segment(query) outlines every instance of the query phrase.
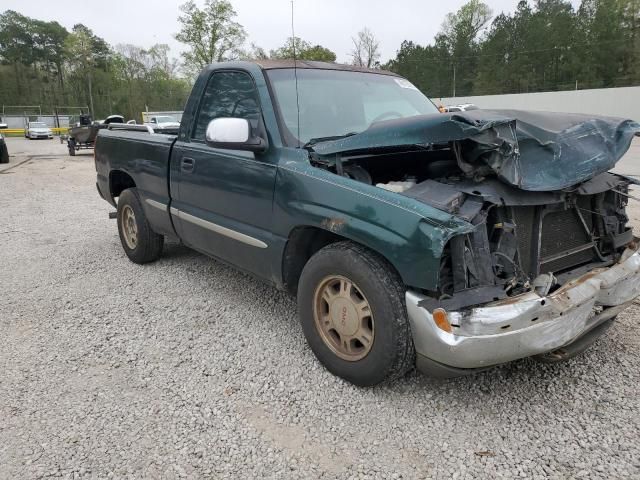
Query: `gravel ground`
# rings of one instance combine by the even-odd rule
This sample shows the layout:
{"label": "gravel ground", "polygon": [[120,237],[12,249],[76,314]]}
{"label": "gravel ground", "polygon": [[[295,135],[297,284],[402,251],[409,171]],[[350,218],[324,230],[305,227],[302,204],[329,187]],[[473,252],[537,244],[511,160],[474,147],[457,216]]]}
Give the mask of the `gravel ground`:
{"label": "gravel ground", "polygon": [[[390,385],[369,389],[356,388],[325,372],[305,344],[292,298],[177,244],[166,245],[164,258],[152,265],[137,266],[127,260],[120,246],[115,222],[106,217],[111,208],[96,195],[92,154],[66,157],[64,147],[52,141],[29,144],[21,139],[9,139],[9,152],[22,154],[0,170],[0,478],[406,478],[640,478],[640,343],[638,337],[639,305],[633,305],[590,351],[569,363],[553,367],[524,360],[461,379],[439,381],[414,373]],[[640,209],[633,210],[635,226],[640,227]]]}

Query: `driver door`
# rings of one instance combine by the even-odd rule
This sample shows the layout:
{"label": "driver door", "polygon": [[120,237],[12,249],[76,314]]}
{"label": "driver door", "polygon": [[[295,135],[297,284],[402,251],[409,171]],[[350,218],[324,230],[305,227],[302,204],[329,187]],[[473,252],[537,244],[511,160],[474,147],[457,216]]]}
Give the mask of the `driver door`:
{"label": "driver door", "polygon": [[171,212],[179,235],[184,243],[195,249],[223,260],[266,279],[271,277],[270,262],[272,205],[276,174],[276,166],[269,161],[271,157],[266,154],[212,148],[205,143],[205,134],[208,124],[215,118],[231,117],[248,119],[255,129],[262,120],[258,94],[251,76],[244,71],[215,71],[209,79],[189,136],[186,140],[181,138],[175,144],[171,162],[171,189],[173,196]]}

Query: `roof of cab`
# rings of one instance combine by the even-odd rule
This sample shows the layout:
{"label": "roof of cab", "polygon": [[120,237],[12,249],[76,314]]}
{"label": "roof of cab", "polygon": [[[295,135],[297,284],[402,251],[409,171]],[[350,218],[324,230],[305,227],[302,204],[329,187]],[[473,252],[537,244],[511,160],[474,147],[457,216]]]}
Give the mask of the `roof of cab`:
{"label": "roof of cab", "polygon": [[326,70],[349,71],[387,75],[394,76],[400,76],[395,73],[388,71],[376,69],[372,69],[350,65],[335,63],[314,61],[300,60],[295,61],[291,59],[292,60],[257,60],[253,62],[259,66],[264,70],[283,69],[294,68],[294,64],[299,69],[321,69]]}

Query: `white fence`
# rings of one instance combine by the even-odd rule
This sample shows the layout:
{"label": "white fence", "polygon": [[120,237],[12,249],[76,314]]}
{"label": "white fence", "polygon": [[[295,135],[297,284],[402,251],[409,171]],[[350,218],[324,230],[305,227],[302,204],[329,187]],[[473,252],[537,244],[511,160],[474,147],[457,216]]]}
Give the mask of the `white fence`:
{"label": "white fence", "polygon": [[557,92],[543,92],[535,93],[474,96],[434,99],[436,104],[451,105],[466,103],[472,103],[481,108],[492,109],[514,109],[593,114],[627,118],[640,121],[640,87],[623,87],[619,88],[577,90]]}

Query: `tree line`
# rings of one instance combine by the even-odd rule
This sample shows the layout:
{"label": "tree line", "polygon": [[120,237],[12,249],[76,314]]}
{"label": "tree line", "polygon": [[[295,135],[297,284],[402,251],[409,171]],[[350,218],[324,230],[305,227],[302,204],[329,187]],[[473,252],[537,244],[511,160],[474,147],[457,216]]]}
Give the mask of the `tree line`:
{"label": "tree line", "polygon": [[576,10],[568,0],[550,0],[520,1],[512,14],[501,13],[494,17],[490,7],[478,0],[471,0],[455,12],[448,15],[433,43],[423,46],[411,41],[403,42],[396,56],[385,66],[411,79],[419,88],[432,97],[498,94],[640,85],[640,0],[583,0]]}
{"label": "tree line", "polygon": [[69,32],[57,22],[45,22],[24,16],[14,11],[6,11],[0,15],[0,102],[4,106],[6,114],[36,113],[24,106],[41,106],[43,112],[52,113],[58,107],[61,114],[68,113],[79,114],[79,110],[69,107],[87,107],[98,117],[103,117],[111,113],[121,113],[130,118],[138,118],[147,105],[172,110],[182,110],[191,83],[177,74],[177,62],[169,57],[169,46],[161,44],[145,49],[132,45],[110,45],[103,39],[97,36],[85,25],[77,24]]}
{"label": "tree line", "polygon": [[[488,5],[478,0],[470,0],[457,11],[447,15],[433,43],[421,45],[410,40],[403,41],[395,57],[381,66],[380,45],[373,32],[365,27],[352,38],[351,60],[353,64],[373,68],[386,68],[403,75],[432,97],[510,93],[636,85],[640,84],[640,0],[583,0],[576,10],[568,0],[521,0],[512,14],[493,14]],[[38,105],[52,113],[55,107],[87,106],[98,118],[117,112],[136,119],[142,110],[182,110],[195,75],[201,68],[213,62],[237,59],[280,59],[296,57],[303,60],[336,61],[336,54],[322,45],[312,44],[299,37],[288,37],[280,48],[268,51],[253,43],[247,47],[248,32],[236,20],[237,15],[229,0],[206,0],[202,8],[192,0],[181,5],[180,28],[174,37],[186,46],[180,60],[171,57],[168,44],[160,44],[147,48],[126,44],[110,45],[84,24],[77,24],[69,31],[57,22],[45,22],[8,10],[0,15],[0,103],[4,105]],[[19,109],[6,113],[23,113]]]}

